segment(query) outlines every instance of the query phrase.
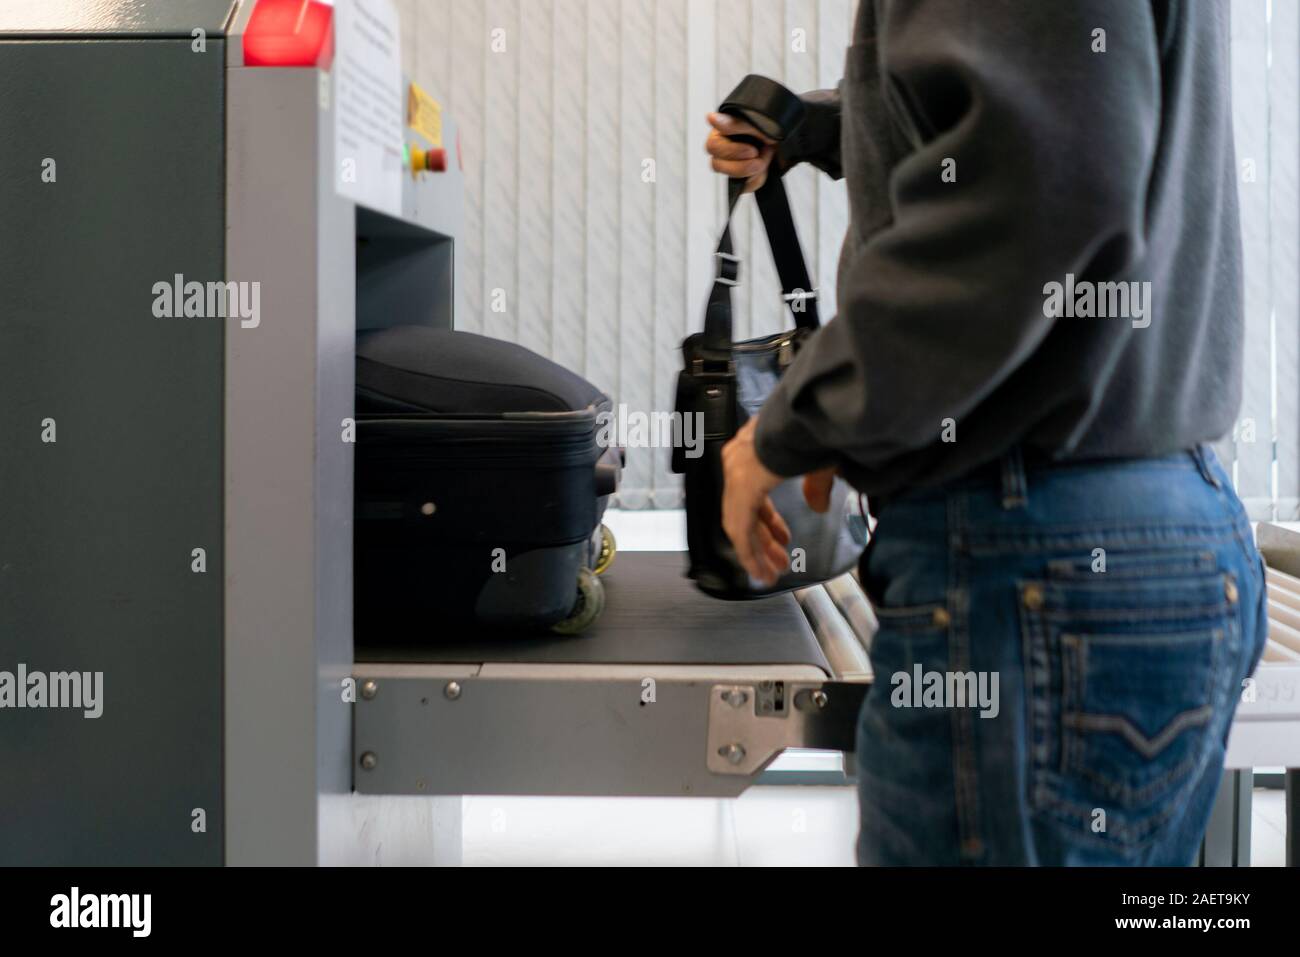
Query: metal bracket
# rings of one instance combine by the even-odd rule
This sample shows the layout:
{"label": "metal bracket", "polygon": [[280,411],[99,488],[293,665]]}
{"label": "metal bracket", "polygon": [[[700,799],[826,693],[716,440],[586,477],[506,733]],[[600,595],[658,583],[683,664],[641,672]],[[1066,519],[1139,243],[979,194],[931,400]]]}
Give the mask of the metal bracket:
{"label": "metal bracket", "polygon": [[789,303],[800,301],[814,300],[818,299],[818,290],[814,289],[807,291],[797,291],[789,293],[783,293],[782,298],[784,302]]}
{"label": "metal bracket", "polygon": [[706,764],[712,773],[737,776],[755,775],[787,747],[854,752],[858,711],[870,686],[867,682],[802,683],[781,681],[764,681],[748,684],[716,684],[710,690]]}
{"label": "metal bracket", "polygon": [[[739,285],[739,271],[742,261],[740,257],[733,254],[716,251],[713,255],[718,262],[718,269],[714,281],[732,287]],[[726,275],[726,263],[733,264],[735,271],[733,276]]]}
{"label": "metal bracket", "polygon": [[733,360],[726,360],[725,364],[722,362],[712,363],[712,367],[706,366],[705,360],[701,358],[695,358],[692,362],[692,374],[696,376],[701,376],[707,373],[734,375],[735,371],[735,364]]}

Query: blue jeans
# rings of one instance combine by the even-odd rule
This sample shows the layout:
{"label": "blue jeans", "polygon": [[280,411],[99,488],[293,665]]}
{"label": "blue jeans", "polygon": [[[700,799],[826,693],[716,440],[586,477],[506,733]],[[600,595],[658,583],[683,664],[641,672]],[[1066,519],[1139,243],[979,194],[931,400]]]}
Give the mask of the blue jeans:
{"label": "blue jeans", "polygon": [[1027,468],[1015,452],[996,467],[940,490],[906,495],[885,504],[859,572],[881,623],[870,653],[876,678],[860,713],[857,751],[861,816],[858,856],[861,864],[1187,865],[1194,861],[1221,778],[1227,733],[1244,681],[1262,654],[1267,624],[1263,569],[1246,515],[1213,453],[1203,448],[1165,458]]}

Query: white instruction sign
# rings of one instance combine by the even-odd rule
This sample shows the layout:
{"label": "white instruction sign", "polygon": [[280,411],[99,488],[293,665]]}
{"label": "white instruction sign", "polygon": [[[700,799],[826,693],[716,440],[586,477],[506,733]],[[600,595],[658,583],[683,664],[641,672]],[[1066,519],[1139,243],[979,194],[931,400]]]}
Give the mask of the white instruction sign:
{"label": "white instruction sign", "polygon": [[334,13],[335,27],[335,189],[338,194],[365,206],[397,216],[401,215],[403,100],[401,85],[400,22],[392,0],[337,0]]}

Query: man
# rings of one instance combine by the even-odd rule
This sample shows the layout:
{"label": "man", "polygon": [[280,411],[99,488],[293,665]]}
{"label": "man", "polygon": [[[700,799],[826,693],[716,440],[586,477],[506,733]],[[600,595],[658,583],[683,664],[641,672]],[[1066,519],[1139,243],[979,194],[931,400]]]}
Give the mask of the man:
{"label": "man", "polygon": [[725,448],[724,526],[749,573],[769,581],[786,561],[789,532],[767,496],[783,478],[804,475],[808,503],[823,509],[836,471],[868,496],[878,525],[858,571],[881,622],[871,650],[876,678],[860,717],[858,748],[861,814],[858,860],[872,864],[1189,864],[1195,857],[1222,771],[1226,735],[1243,681],[1258,660],[1266,630],[1262,570],[1245,513],[1207,443],[1230,431],[1240,398],[1242,324],[1241,262],[1228,77],[1226,2],[863,0],[840,89],[807,95],[808,118],[793,140],[759,150],[726,139],[755,129],[718,114],[708,144],[715,170],[759,186],[765,176],[805,161],[847,181],[851,218],[838,273],[838,313],[802,351],[762,411]]}

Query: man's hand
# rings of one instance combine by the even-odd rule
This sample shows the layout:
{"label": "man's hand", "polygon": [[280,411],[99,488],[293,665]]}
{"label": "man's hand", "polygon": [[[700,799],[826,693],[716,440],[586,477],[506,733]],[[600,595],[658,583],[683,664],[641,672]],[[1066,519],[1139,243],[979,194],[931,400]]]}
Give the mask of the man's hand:
{"label": "man's hand", "polygon": [[[784,480],[762,465],[753,447],[757,416],[751,418],[722,449],[724,480],[722,516],[724,530],[733,544],[740,562],[748,574],[767,585],[772,585],[788,567],[787,547],[792,539],[788,527],[771,502],[769,493]],[[803,494],[812,511],[824,513],[830,508],[832,488],[838,469],[832,466],[804,475]]]}
{"label": "man's hand", "polygon": [[732,543],[742,567],[754,578],[768,585],[774,584],[787,567],[789,558],[785,548],[790,542],[790,530],[769,499],[769,492],[783,480],[761,464],[754,449],[754,434],[758,417],[751,417],[722,450],[724,481],[722,513],[723,528]]}
{"label": "man's hand", "polygon": [[[731,178],[742,178],[746,180],[745,192],[751,192],[760,188],[765,181],[776,150],[776,144],[750,124],[726,114],[712,113],[706,118],[713,127],[706,141],[706,150],[712,157],[712,169]],[[735,142],[728,137],[742,134],[752,136],[764,142],[765,146],[761,150],[750,145]]]}

